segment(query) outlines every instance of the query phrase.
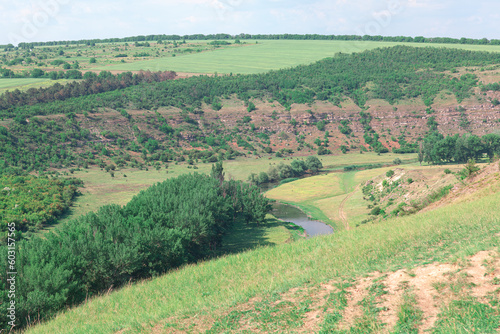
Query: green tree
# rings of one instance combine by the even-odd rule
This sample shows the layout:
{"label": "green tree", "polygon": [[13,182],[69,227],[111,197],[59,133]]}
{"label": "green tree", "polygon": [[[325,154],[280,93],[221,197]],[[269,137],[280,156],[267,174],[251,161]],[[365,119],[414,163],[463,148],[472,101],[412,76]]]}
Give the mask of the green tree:
{"label": "green tree", "polygon": [[323,168],[323,166],[321,162],[317,157],[313,156],[308,156],[306,160],[306,165],[309,170],[313,173],[317,173],[319,170],[319,169]]}

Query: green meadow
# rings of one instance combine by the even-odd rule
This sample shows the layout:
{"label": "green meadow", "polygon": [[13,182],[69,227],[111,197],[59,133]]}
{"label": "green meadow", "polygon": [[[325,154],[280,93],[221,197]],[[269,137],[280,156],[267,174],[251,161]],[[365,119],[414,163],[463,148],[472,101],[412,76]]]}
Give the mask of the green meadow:
{"label": "green meadow", "polygon": [[331,57],[340,52],[345,53],[350,53],[398,45],[406,45],[416,47],[423,47],[427,46],[438,47],[458,48],[468,50],[500,52],[500,46],[493,46],[450,44],[400,43],[391,42],[355,41],[330,41],[308,40],[260,40],[256,42],[252,41],[243,47],[222,49],[174,57],[164,57],[148,60],[108,66],[102,66],[95,69],[102,70],[114,70],[133,71],[144,70],[159,71],[170,70],[178,72],[201,73],[222,73],[226,74],[233,73],[248,74],[259,73],[302,65],[309,64],[327,57]]}

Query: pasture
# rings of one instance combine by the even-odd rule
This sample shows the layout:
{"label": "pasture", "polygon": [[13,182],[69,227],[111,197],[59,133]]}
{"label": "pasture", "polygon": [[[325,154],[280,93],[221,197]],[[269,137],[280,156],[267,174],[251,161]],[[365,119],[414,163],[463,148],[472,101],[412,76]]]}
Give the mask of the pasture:
{"label": "pasture", "polygon": [[[362,189],[363,185],[368,181],[385,175],[387,171],[397,169],[405,176],[402,180],[412,177],[417,181],[413,186],[412,192],[409,196],[413,199],[418,199],[417,197],[426,196],[452,182],[458,182],[452,177],[448,177],[445,181],[443,171],[447,168],[456,171],[461,169],[462,165],[432,166],[419,166],[415,164],[403,165],[388,167],[315,176],[285,184],[268,191],[266,197],[298,206],[315,219],[321,220],[339,229],[356,227],[370,217],[369,202],[365,201]],[[413,195],[418,193],[419,196]]]}

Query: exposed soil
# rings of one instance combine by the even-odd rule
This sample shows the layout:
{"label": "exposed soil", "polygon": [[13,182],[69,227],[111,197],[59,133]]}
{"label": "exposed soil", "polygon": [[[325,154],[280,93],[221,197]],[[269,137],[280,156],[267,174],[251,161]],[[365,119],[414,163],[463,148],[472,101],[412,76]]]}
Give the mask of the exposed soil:
{"label": "exposed soil", "polygon": [[[433,328],[439,316],[441,310],[451,301],[467,296],[476,298],[479,302],[488,303],[487,297],[493,293],[500,293],[499,284],[494,280],[500,278],[500,254],[495,251],[483,251],[458,263],[435,263],[414,268],[410,270],[402,269],[395,272],[383,273],[376,272],[362,278],[358,278],[347,290],[347,305],[343,311],[342,319],[337,325],[337,329],[344,330],[351,328],[362,315],[362,310],[360,302],[370,294],[369,289],[375,281],[384,286],[385,293],[377,298],[378,307],[382,309],[377,319],[384,324],[382,333],[390,333],[398,321],[398,315],[402,302],[403,291],[411,291],[416,299],[416,305],[423,313],[422,321],[418,325],[418,332],[423,333]],[[326,314],[331,311],[325,308],[326,300],[331,293],[338,291],[332,280],[317,286],[304,286],[292,289],[280,295],[272,305],[277,305],[282,302],[291,303],[283,312],[289,311],[305,300],[310,300],[309,311],[302,316],[303,325],[292,332],[311,333],[319,331]],[[221,319],[234,311],[255,311],[255,306],[264,301],[265,297],[256,297],[245,303],[229,309],[215,317],[200,314],[185,318],[170,318],[155,327],[151,333],[200,333],[210,329],[217,319]],[[252,323],[242,319],[232,332],[247,331],[253,333],[262,333],[257,323]],[[288,331],[285,327],[281,331]]]}

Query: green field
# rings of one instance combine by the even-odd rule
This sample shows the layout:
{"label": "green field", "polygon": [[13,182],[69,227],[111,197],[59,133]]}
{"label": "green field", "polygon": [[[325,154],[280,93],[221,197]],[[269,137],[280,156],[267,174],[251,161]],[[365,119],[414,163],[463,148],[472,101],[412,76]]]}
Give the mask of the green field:
{"label": "green field", "polygon": [[286,40],[259,40],[257,44],[253,43],[239,48],[230,48],[193,54],[177,57],[166,57],[155,59],[96,68],[102,70],[120,70],[131,71],[146,70],[157,71],[172,70],[178,72],[201,73],[236,73],[247,74],[258,73],[312,63],[327,57],[331,57],[340,52],[345,53],[359,52],[376,48],[389,47],[397,45],[405,45],[417,47],[423,47],[427,46],[457,48],[469,50],[500,52],[500,46],[463,45],[457,44],[429,44],[411,43],[377,42],[368,41],[364,42],[348,41],[322,41],[312,40],[308,41]]}
{"label": "green field", "polygon": [[[160,277],[139,283],[88,301],[83,305],[64,312],[51,321],[29,329],[28,333],[120,333],[201,332],[213,328],[209,333],[234,332],[245,328],[244,319],[248,319],[263,332],[287,331],[291,328],[301,328],[309,318],[305,315],[326,313],[324,322],[319,323],[326,334],[342,319],[344,307],[353,308],[361,304],[359,318],[353,325],[357,333],[380,332],[372,327],[384,328],[379,313],[383,311],[380,299],[385,294],[393,294],[385,284],[390,283],[387,277],[407,275],[408,279],[424,277],[419,266],[434,265],[435,261],[450,262],[450,272],[442,271],[443,283],[429,285],[429,293],[437,294],[443,289],[454,295],[454,301],[447,306],[441,298],[431,302],[444,305],[436,308],[435,332],[454,333],[453,328],[476,328],[475,332],[495,333],[499,326],[498,296],[493,294],[485,300],[474,298],[468,280],[471,276],[465,271],[469,257],[482,250],[498,251],[500,231],[497,212],[500,195],[498,187],[492,187],[486,196],[479,196],[471,201],[455,204],[432,211],[357,228],[350,231],[339,231],[333,235],[319,237],[277,247],[266,247],[185,267]],[[397,302],[393,307],[401,313],[407,312],[411,317],[400,315],[396,327],[401,329],[393,333],[412,333],[417,331],[404,331],[405,326],[415,327],[421,323],[420,304],[416,303],[408,288],[403,309]],[[372,284],[356,290],[351,294],[337,288],[342,283],[347,287],[374,276]],[[311,314],[313,297],[320,301],[328,298],[337,315],[327,308]],[[370,291],[360,304],[350,304],[345,300],[338,305],[336,297],[343,296],[356,300],[357,291]],[[324,295],[299,293],[331,285]],[[497,281],[487,272],[483,279],[494,291]],[[476,320],[461,317],[462,314],[474,316]],[[249,302],[257,307],[244,308]],[[203,328],[203,320],[211,325]],[[484,262],[485,268],[494,262]],[[287,291],[288,299],[282,297]],[[457,281],[450,281],[456,275]]]}
{"label": "green field", "polygon": [[12,79],[0,79],[0,93],[3,93],[4,91],[17,89],[21,89],[24,87],[33,86],[37,86],[44,82],[50,81],[52,80],[45,79],[41,79],[21,78],[16,78]]}
{"label": "green field", "polygon": [[30,78],[14,78],[12,79],[0,79],[0,94],[17,89],[24,91],[31,88],[36,88],[47,87],[52,85],[56,83],[60,83],[62,84],[70,80],[52,80],[45,78],[40,79]]}

